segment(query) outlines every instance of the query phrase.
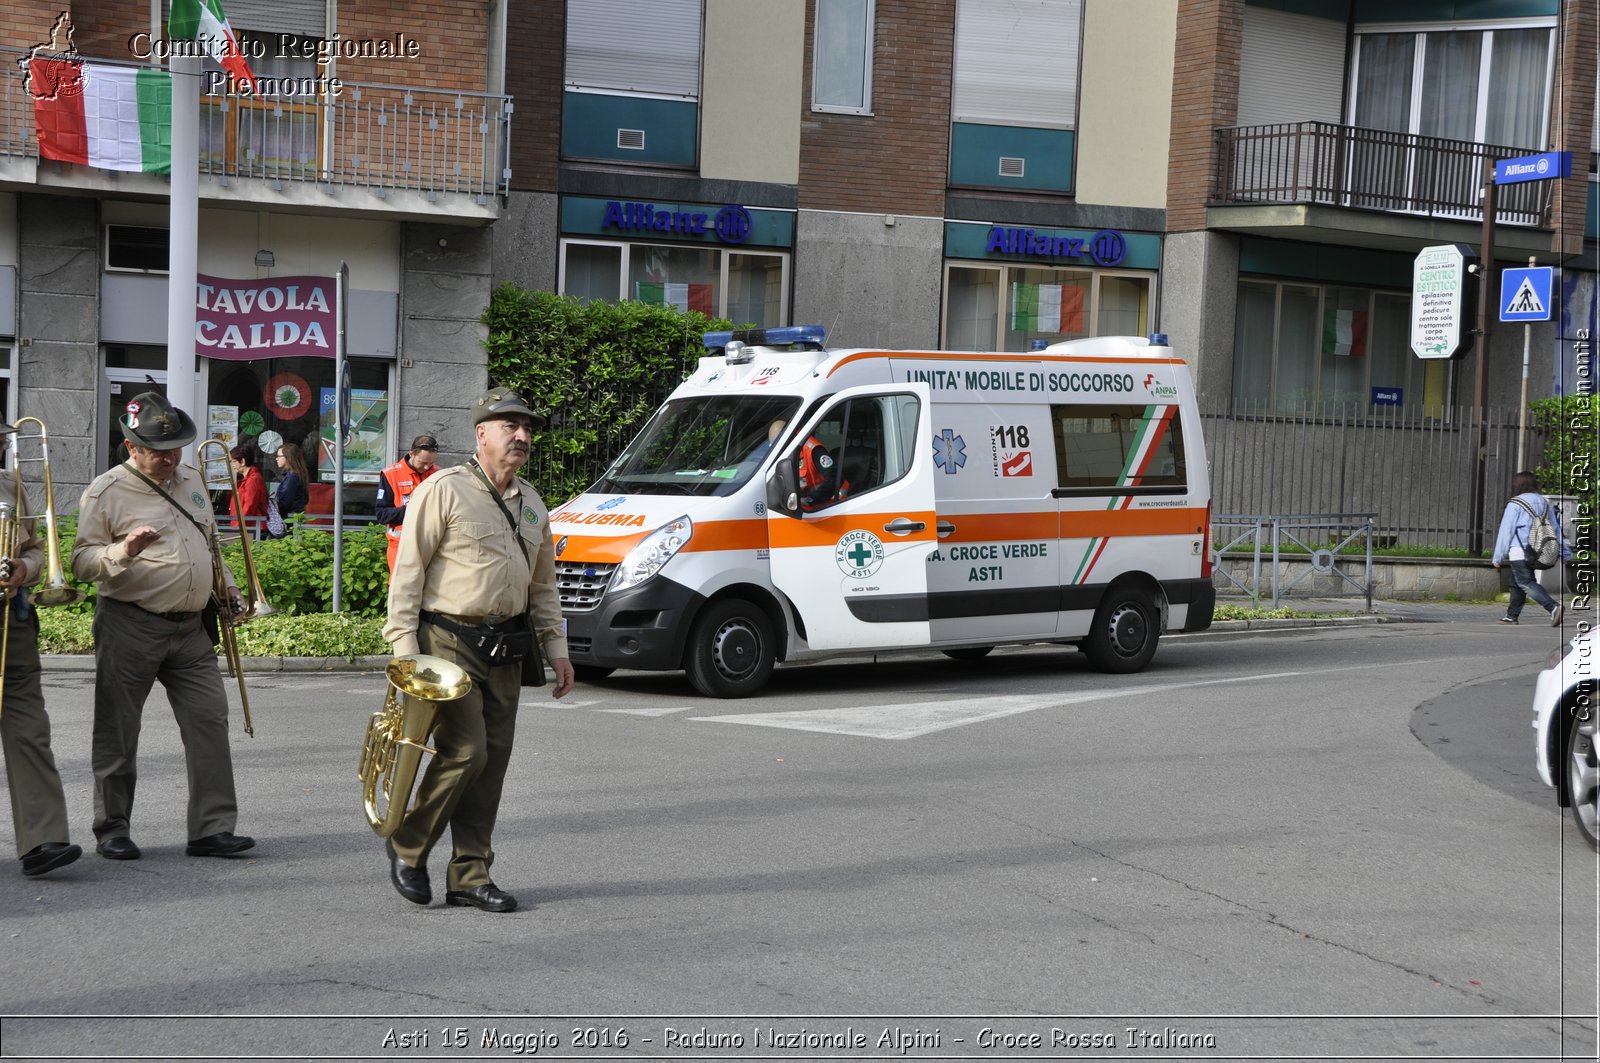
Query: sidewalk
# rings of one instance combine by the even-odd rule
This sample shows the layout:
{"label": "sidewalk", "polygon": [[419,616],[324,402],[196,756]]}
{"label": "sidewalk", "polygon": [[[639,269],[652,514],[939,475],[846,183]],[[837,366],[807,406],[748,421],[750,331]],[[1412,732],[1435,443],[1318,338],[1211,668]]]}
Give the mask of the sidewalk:
{"label": "sidewalk", "polygon": [[[1483,603],[1432,601],[1374,601],[1372,613],[1365,612],[1365,598],[1296,598],[1286,600],[1285,606],[1301,612],[1323,614],[1351,613],[1347,616],[1316,616],[1304,618],[1214,621],[1208,632],[1233,632],[1297,628],[1355,626],[1378,623],[1492,622],[1505,611],[1504,603],[1488,602]],[[301,657],[243,657],[241,663],[246,673],[341,672],[381,672],[392,658],[388,656],[365,656],[352,659]],[[54,673],[93,673],[95,666],[93,654],[42,654],[43,668]],[[1248,598],[1220,598],[1218,604],[1249,605]],[[225,665],[219,656],[219,668],[225,670]]]}

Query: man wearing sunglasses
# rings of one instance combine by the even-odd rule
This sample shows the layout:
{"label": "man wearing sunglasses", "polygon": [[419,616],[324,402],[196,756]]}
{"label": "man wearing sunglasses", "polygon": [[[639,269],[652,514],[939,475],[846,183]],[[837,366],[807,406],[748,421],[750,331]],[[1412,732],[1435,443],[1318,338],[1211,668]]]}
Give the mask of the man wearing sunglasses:
{"label": "man wearing sunglasses", "polygon": [[399,461],[384,469],[380,475],[375,504],[375,519],[387,527],[387,561],[389,572],[393,575],[407,503],[413,491],[436,470],[438,444],[435,436],[424,434],[413,439],[409,452]]}

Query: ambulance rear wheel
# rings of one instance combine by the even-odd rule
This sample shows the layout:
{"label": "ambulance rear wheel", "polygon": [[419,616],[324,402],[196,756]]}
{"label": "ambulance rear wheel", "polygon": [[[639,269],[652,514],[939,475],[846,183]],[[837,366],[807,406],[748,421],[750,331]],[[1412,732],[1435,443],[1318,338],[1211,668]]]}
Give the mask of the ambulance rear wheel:
{"label": "ambulance rear wheel", "polygon": [[1081,646],[1094,667],[1100,671],[1114,673],[1131,673],[1143,669],[1153,657],[1159,636],[1157,609],[1145,593],[1133,588],[1117,588],[1108,593],[1097,610],[1090,630]]}
{"label": "ambulance rear wheel", "polygon": [[991,646],[984,646],[980,647],[969,647],[946,649],[941,651],[945,656],[958,661],[975,661],[986,657],[995,648]]}
{"label": "ambulance rear wheel", "polygon": [[696,621],[690,635],[685,664],[687,676],[696,690],[707,696],[722,698],[742,698],[755,694],[767,683],[775,664],[775,639],[770,622],[763,610],[748,601],[732,599],[710,605]]}

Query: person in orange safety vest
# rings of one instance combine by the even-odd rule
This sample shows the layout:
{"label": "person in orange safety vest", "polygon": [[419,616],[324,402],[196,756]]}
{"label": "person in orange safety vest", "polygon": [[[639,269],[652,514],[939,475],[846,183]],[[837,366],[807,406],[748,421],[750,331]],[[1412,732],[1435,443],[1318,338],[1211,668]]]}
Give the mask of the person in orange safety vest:
{"label": "person in orange safety vest", "polygon": [[807,510],[813,510],[829,502],[844,498],[848,495],[849,483],[841,480],[841,472],[831,452],[814,436],[809,436],[801,449],[798,461],[798,477],[802,507]]}
{"label": "person in orange safety vest", "polygon": [[415,438],[407,455],[381,472],[375,503],[375,516],[377,521],[387,526],[387,565],[392,576],[398,551],[406,504],[416,487],[436,471],[437,440],[431,435],[423,434]]}

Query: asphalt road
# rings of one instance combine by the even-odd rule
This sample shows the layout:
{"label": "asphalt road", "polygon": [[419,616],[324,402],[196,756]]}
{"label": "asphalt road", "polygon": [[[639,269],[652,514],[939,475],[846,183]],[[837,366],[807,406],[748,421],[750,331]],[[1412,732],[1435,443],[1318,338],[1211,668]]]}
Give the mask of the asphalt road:
{"label": "asphalt road", "polygon": [[[366,719],[383,699],[380,676],[348,673],[251,676],[257,737],[234,739],[244,832],[261,843],[246,860],[199,860],[183,855],[185,778],[176,730],[159,692],[147,710],[133,832],[145,858],[118,864],[93,855],[42,880],[0,874],[0,1056],[20,1058],[892,1058],[1595,1058],[1597,860],[1533,774],[1529,703],[1533,676],[1562,635],[1534,624],[1506,630],[1484,606],[1421,610],[1428,622],[1168,638],[1146,673],[1104,677],[1065,648],[1014,649],[968,665],[925,654],[782,669],[769,696],[735,703],[697,699],[680,675],[621,674],[559,702],[529,690],[497,835],[496,881],[524,902],[511,916],[406,904],[390,889],[382,848],[362,817],[355,766]],[[91,841],[88,753],[92,677],[57,671],[46,679],[76,841]],[[442,897],[444,854],[431,862]]]}

